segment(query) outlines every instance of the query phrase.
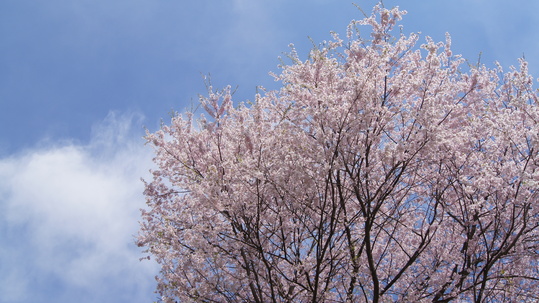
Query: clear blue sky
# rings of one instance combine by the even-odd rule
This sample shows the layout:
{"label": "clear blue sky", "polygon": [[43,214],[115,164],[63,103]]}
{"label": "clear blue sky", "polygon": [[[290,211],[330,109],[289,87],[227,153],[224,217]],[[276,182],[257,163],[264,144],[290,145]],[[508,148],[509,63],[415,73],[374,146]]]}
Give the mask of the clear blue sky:
{"label": "clear blue sky", "polygon": [[[181,111],[196,103],[199,94],[206,93],[202,75],[210,74],[215,87],[238,86],[236,100],[252,99],[258,85],[270,88],[278,87],[267,72],[278,72],[279,57],[289,50],[288,44],[293,42],[304,59],[312,45],[309,36],[316,43],[329,39],[331,30],[344,35],[348,21],[362,17],[351,1],[329,0],[201,0],[193,1],[171,0],[0,0],[0,302],[152,302],[156,266],[151,262],[139,262],[140,251],[132,242],[138,228],[139,208],[144,207],[140,177],[147,176],[152,152],[143,146],[143,126],[155,131],[163,117],[166,121],[171,110]],[[397,5],[409,11],[402,23],[406,32],[420,32],[442,41],[446,31],[452,35],[453,51],[474,62],[482,52],[482,62],[491,66],[496,59],[505,67],[518,64],[516,59],[525,55],[533,75],[539,76],[539,2],[535,0],[403,0],[384,2],[387,8]],[[355,0],[368,13],[377,0]]]}

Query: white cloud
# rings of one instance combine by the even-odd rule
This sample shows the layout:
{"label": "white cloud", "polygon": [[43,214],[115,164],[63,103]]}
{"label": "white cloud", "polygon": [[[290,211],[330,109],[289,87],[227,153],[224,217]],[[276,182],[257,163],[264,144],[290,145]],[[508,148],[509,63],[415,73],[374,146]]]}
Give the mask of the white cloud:
{"label": "white cloud", "polygon": [[[2,259],[0,271],[0,302],[74,302],[114,302],[118,301],[141,302],[149,301],[153,298],[154,276],[158,271],[154,263],[137,260],[142,256],[134,244],[134,236],[138,229],[139,208],[144,207],[143,188],[140,177],[146,174],[151,165],[151,150],[145,147],[139,133],[132,130],[137,115],[118,116],[111,113],[103,123],[95,127],[92,141],[88,145],[70,144],[42,147],[0,160],[0,207],[2,212],[0,224],[0,255]],[[69,296],[87,292],[86,298]]]}

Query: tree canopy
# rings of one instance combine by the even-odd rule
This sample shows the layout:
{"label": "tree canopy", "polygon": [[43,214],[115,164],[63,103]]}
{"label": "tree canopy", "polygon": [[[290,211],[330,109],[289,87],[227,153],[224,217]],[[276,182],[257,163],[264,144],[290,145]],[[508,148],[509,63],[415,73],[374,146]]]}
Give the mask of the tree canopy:
{"label": "tree canopy", "polygon": [[[253,102],[234,103],[230,88],[211,92],[200,101],[206,113],[195,119],[193,111],[175,115],[169,125],[147,135],[148,143],[154,146],[157,169],[145,184],[148,209],[144,210],[138,242],[161,266],[157,289],[166,302],[510,302],[539,300],[539,198],[539,122],[538,97],[525,60],[520,60],[520,67],[504,72],[501,66],[470,65],[461,57],[452,53],[450,36],[442,43],[428,38],[418,47],[419,35],[393,34],[404,11],[377,6],[371,16],[350,23],[345,41],[333,33],[333,40],[313,49],[305,61],[292,51],[291,60],[275,78],[282,83],[281,89],[256,95]],[[370,37],[362,37],[364,26],[371,26]]]}

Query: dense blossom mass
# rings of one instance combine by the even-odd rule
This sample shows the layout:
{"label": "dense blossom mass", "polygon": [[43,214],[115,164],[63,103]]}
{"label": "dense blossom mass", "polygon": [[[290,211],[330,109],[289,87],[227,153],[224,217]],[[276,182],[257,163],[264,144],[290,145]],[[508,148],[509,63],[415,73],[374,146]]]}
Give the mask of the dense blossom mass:
{"label": "dense blossom mass", "polygon": [[[492,69],[479,64],[470,64],[451,52],[449,35],[443,44],[428,39],[417,48],[418,35],[391,34],[405,11],[376,6],[372,15],[350,24],[346,42],[335,33],[332,40],[312,50],[304,62],[292,51],[292,64],[283,66],[281,75],[274,75],[283,87],[256,96],[253,102],[233,103],[230,90],[212,91],[200,101],[207,114],[195,119],[192,112],[174,115],[171,124],[146,137],[155,148],[157,168],[146,185],[148,209],[143,211],[139,243],[161,266],[157,290],[166,302],[533,302],[539,299],[539,122],[538,99],[525,60],[505,73],[499,65]],[[359,35],[370,26],[370,37]]]}

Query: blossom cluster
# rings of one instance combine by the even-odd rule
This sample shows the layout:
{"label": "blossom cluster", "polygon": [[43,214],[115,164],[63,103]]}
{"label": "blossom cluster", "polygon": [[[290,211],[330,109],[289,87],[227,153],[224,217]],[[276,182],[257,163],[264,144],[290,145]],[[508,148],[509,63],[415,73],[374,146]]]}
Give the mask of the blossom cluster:
{"label": "blossom cluster", "polygon": [[[196,120],[193,113],[178,114],[159,131],[147,134],[147,141],[155,147],[156,170],[145,188],[149,209],[143,211],[139,243],[162,267],[157,291],[167,300],[185,302],[492,302],[536,301],[539,290],[539,121],[538,98],[524,60],[506,73],[500,67],[468,66],[463,58],[452,54],[450,37],[438,44],[429,38],[418,48],[419,35],[393,35],[394,28],[405,12],[395,8],[390,10],[377,6],[370,17],[350,23],[346,42],[334,34],[333,40],[312,50],[308,59],[303,61],[292,51],[292,62],[275,78],[283,84],[280,90],[264,92],[249,103],[234,103],[229,88],[211,93],[200,101],[206,113]],[[364,39],[356,28],[370,25],[372,35]]]}

